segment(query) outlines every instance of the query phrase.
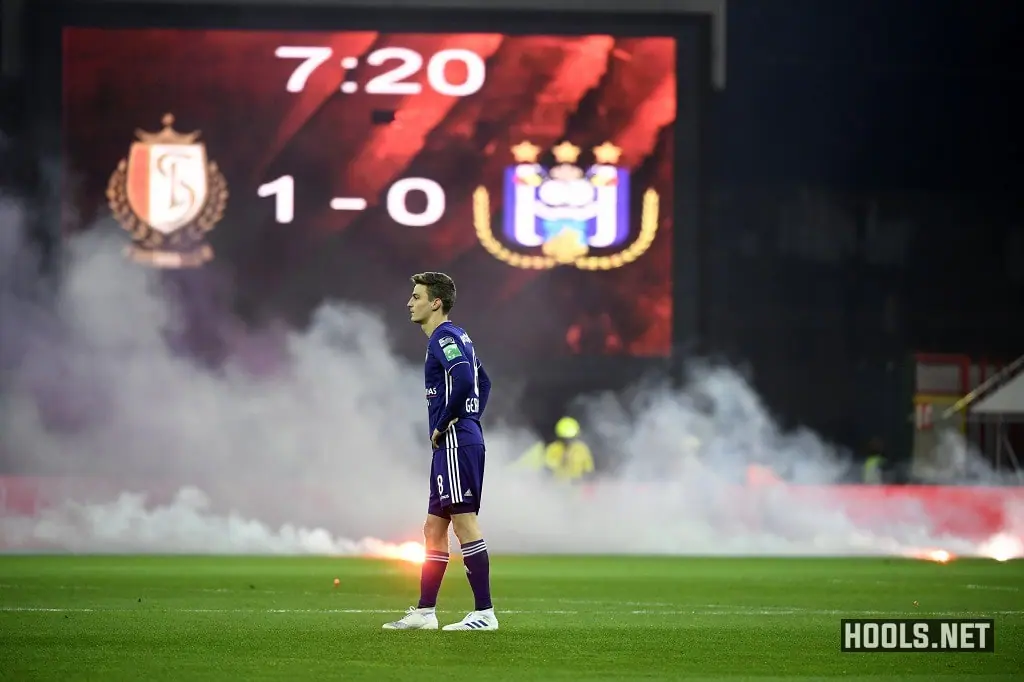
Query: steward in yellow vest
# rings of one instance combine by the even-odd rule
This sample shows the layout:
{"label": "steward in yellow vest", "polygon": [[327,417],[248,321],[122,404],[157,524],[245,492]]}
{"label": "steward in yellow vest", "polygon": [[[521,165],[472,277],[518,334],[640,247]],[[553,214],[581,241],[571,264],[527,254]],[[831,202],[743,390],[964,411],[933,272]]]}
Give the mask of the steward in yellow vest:
{"label": "steward in yellow vest", "polygon": [[594,471],[594,461],[589,447],[579,437],[580,427],[578,422],[570,417],[562,417],[555,426],[555,439],[546,445],[540,442],[532,446],[516,463],[516,468],[534,471],[544,471],[550,473],[555,479],[565,481],[577,481]]}

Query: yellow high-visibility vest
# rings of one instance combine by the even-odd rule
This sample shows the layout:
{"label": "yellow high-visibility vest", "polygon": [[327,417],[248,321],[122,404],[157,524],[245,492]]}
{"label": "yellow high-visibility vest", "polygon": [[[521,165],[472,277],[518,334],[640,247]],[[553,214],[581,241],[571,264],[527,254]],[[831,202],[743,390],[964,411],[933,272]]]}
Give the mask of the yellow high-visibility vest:
{"label": "yellow high-visibility vest", "polygon": [[518,459],[514,462],[514,468],[532,471],[541,471],[546,467],[545,448],[543,443],[539,441],[532,446]]}
{"label": "yellow high-visibility vest", "polygon": [[578,479],[594,471],[594,463],[590,448],[581,440],[554,441],[545,448],[546,466],[552,470],[557,479],[570,481]]}
{"label": "yellow high-visibility vest", "polygon": [[881,455],[871,455],[865,462],[863,470],[863,482],[870,484],[877,484],[882,482],[882,467],[885,460]]}
{"label": "yellow high-visibility vest", "polygon": [[533,471],[549,470],[558,480],[576,480],[594,471],[594,463],[590,448],[581,440],[557,440],[545,445],[538,442],[525,452],[515,463],[515,468]]}

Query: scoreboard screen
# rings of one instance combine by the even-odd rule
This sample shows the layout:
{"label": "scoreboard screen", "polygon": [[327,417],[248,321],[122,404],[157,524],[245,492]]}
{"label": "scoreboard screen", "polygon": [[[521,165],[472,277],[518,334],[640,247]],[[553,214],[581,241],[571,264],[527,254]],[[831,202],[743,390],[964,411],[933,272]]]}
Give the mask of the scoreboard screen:
{"label": "scoreboard screen", "polygon": [[171,270],[219,269],[231,273],[233,288],[248,308],[301,321],[327,300],[346,300],[404,320],[410,274],[431,269],[450,273],[459,287],[456,320],[513,357],[588,355],[667,357],[673,344],[674,198],[677,181],[678,38],[670,36],[561,33],[322,31],[74,26],[61,27],[62,143],[79,230],[111,217],[122,227],[127,256],[143,267]]}

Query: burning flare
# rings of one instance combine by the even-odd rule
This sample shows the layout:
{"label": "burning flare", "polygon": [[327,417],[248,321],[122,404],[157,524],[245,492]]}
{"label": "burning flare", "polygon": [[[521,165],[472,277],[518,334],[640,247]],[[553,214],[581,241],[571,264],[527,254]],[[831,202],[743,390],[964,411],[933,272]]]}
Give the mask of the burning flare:
{"label": "burning flare", "polygon": [[417,542],[409,541],[399,544],[381,543],[370,555],[379,558],[394,559],[416,564],[422,564],[425,560],[426,551],[424,545]]}
{"label": "burning flare", "polygon": [[978,549],[978,554],[1001,562],[1024,557],[1024,542],[1019,538],[1008,533],[999,533],[981,545]]}

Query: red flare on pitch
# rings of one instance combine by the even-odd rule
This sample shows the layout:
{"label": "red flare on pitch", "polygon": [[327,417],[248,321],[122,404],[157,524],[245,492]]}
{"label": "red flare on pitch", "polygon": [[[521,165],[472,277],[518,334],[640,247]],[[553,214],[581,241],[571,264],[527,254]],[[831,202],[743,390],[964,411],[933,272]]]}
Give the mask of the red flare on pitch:
{"label": "red flare on pitch", "polygon": [[945,550],[939,549],[914,549],[904,552],[904,556],[911,558],[922,560],[926,560],[944,564],[956,558],[953,554]]}
{"label": "red flare on pitch", "polygon": [[1008,533],[1001,533],[994,536],[980,546],[978,550],[979,555],[991,558],[997,561],[1006,561],[1014,559],[1024,558],[1024,542],[1019,538]]}
{"label": "red flare on pitch", "polygon": [[421,543],[411,541],[398,544],[386,544],[379,548],[377,554],[381,558],[393,559],[421,565],[425,560],[426,551],[424,545]]}

